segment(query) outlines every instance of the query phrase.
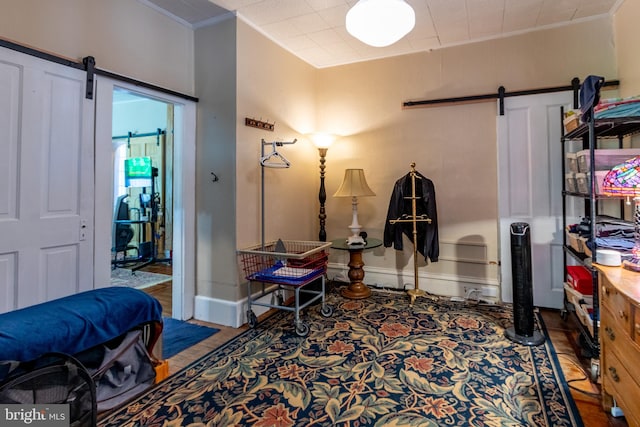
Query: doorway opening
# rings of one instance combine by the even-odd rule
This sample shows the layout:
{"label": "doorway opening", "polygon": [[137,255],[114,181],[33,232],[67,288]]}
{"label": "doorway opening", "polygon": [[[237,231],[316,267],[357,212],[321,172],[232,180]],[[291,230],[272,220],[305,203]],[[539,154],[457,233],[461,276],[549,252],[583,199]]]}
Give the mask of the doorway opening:
{"label": "doorway opening", "polygon": [[[136,259],[130,269],[143,265],[135,275],[128,274],[129,281],[135,281],[150,269],[161,268],[169,280],[169,293],[162,304],[173,317],[184,321],[193,317],[195,298],[195,194],[195,102],[157,90],[99,76],[96,80],[95,231],[95,273],[94,282],[96,287],[112,286],[112,260],[126,257],[137,258],[143,256],[145,260]],[[124,238],[135,248],[114,254],[114,226],[118,224],[116,208],[119,199],[128,202],[123,212],[129,218],[120,224],[131,227]],[[145,177],[126,175],[126,163],[134,159],[144,159],[153,172],[142,185],[127,185],[127,177],[130,181]],[[161,121],[149,119],[154,108],[160,111]],[[136,287],[136,283],[126,285]]]}
{"label": "doorway opening", "polygon": [[162,300],[169,302],[169,307],[163,306],[166,315],[171,315],[172,248],[173,226],[173,104],[158,100],[118,87],[113,88],[112,128],[113,170],[113,229],[111,263],[112,267],[111,281],[115,284],[123,284],[155,293],[162,289]]}

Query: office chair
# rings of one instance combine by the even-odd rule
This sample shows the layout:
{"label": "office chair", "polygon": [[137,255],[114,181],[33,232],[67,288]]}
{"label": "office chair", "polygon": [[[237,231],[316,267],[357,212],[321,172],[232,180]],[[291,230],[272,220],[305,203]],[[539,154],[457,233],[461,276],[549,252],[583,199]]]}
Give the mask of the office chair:
{"label": "office chair", "polygon": [[[129,213],[129,205],[126,199],[130,196],[126,195],[120,195],[115,203],[112,241],[113,243],[112,250],[115,254],[112,263],[116,264],[119,261],[127,261],[127,252],[130,250],[136,250],[136,259],[138,256],[138,247],[129,244],[134,236],[134,230],[131,224],[121,223],[117,221],[126,220],[130,220]],[[123,251],[123,259],[118,261],[118,253]]]}

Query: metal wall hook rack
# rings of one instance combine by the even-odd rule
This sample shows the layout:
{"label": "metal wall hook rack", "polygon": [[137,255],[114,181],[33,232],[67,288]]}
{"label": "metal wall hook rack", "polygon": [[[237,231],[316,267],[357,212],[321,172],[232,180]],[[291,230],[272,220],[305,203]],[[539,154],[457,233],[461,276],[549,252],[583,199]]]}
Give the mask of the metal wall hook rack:
{"label": "metal wall hook rack", "polygon": [[245,120],[245,125],[247,126],[270,131],[274,131],[275,123],[276,122],[270,123],[268,121],[264,121],[252,118],[246,117]]}

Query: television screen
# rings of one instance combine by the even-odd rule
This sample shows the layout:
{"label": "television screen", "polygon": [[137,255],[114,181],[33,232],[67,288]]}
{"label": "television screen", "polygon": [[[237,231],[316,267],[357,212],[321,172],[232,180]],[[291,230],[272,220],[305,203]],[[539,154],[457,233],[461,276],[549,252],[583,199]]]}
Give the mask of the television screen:
{"label": "television screen", "polygon": [[150,187],[152,183],[152,166],[150,157],[137,157],[125,159],[124,163],[125,185],[127,187]]}

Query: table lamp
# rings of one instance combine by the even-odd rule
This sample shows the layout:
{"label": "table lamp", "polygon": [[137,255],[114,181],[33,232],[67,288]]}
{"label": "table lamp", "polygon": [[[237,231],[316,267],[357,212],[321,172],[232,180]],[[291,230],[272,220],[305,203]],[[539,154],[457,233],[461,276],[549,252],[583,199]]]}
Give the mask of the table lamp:
{"label": "table lamp", "polygon": [[603,180],[602,191],[605,195],[612,196],[623,196],[627,198],[627,203],[629,203],[629,199],[633,198],[634,202],[634,245],[631,259],[623,260],[623,266],[630,270],[640,272],[640,155],[628,160],[621,164],[616,166],[609,171]]}
{"label": "table lamp", "polygon": [[334,195],[334,197],[352,197],[352,223],[347,227],[351,230],[352,234],[347,240],[348,245],[364,245],[365,241],[360,234],[362,228],[358,221],[357,204],[357,197],[372,196],[376,195],[369,187],[366,181],[363,169],[346,169],[343,181],[341,185]]}

